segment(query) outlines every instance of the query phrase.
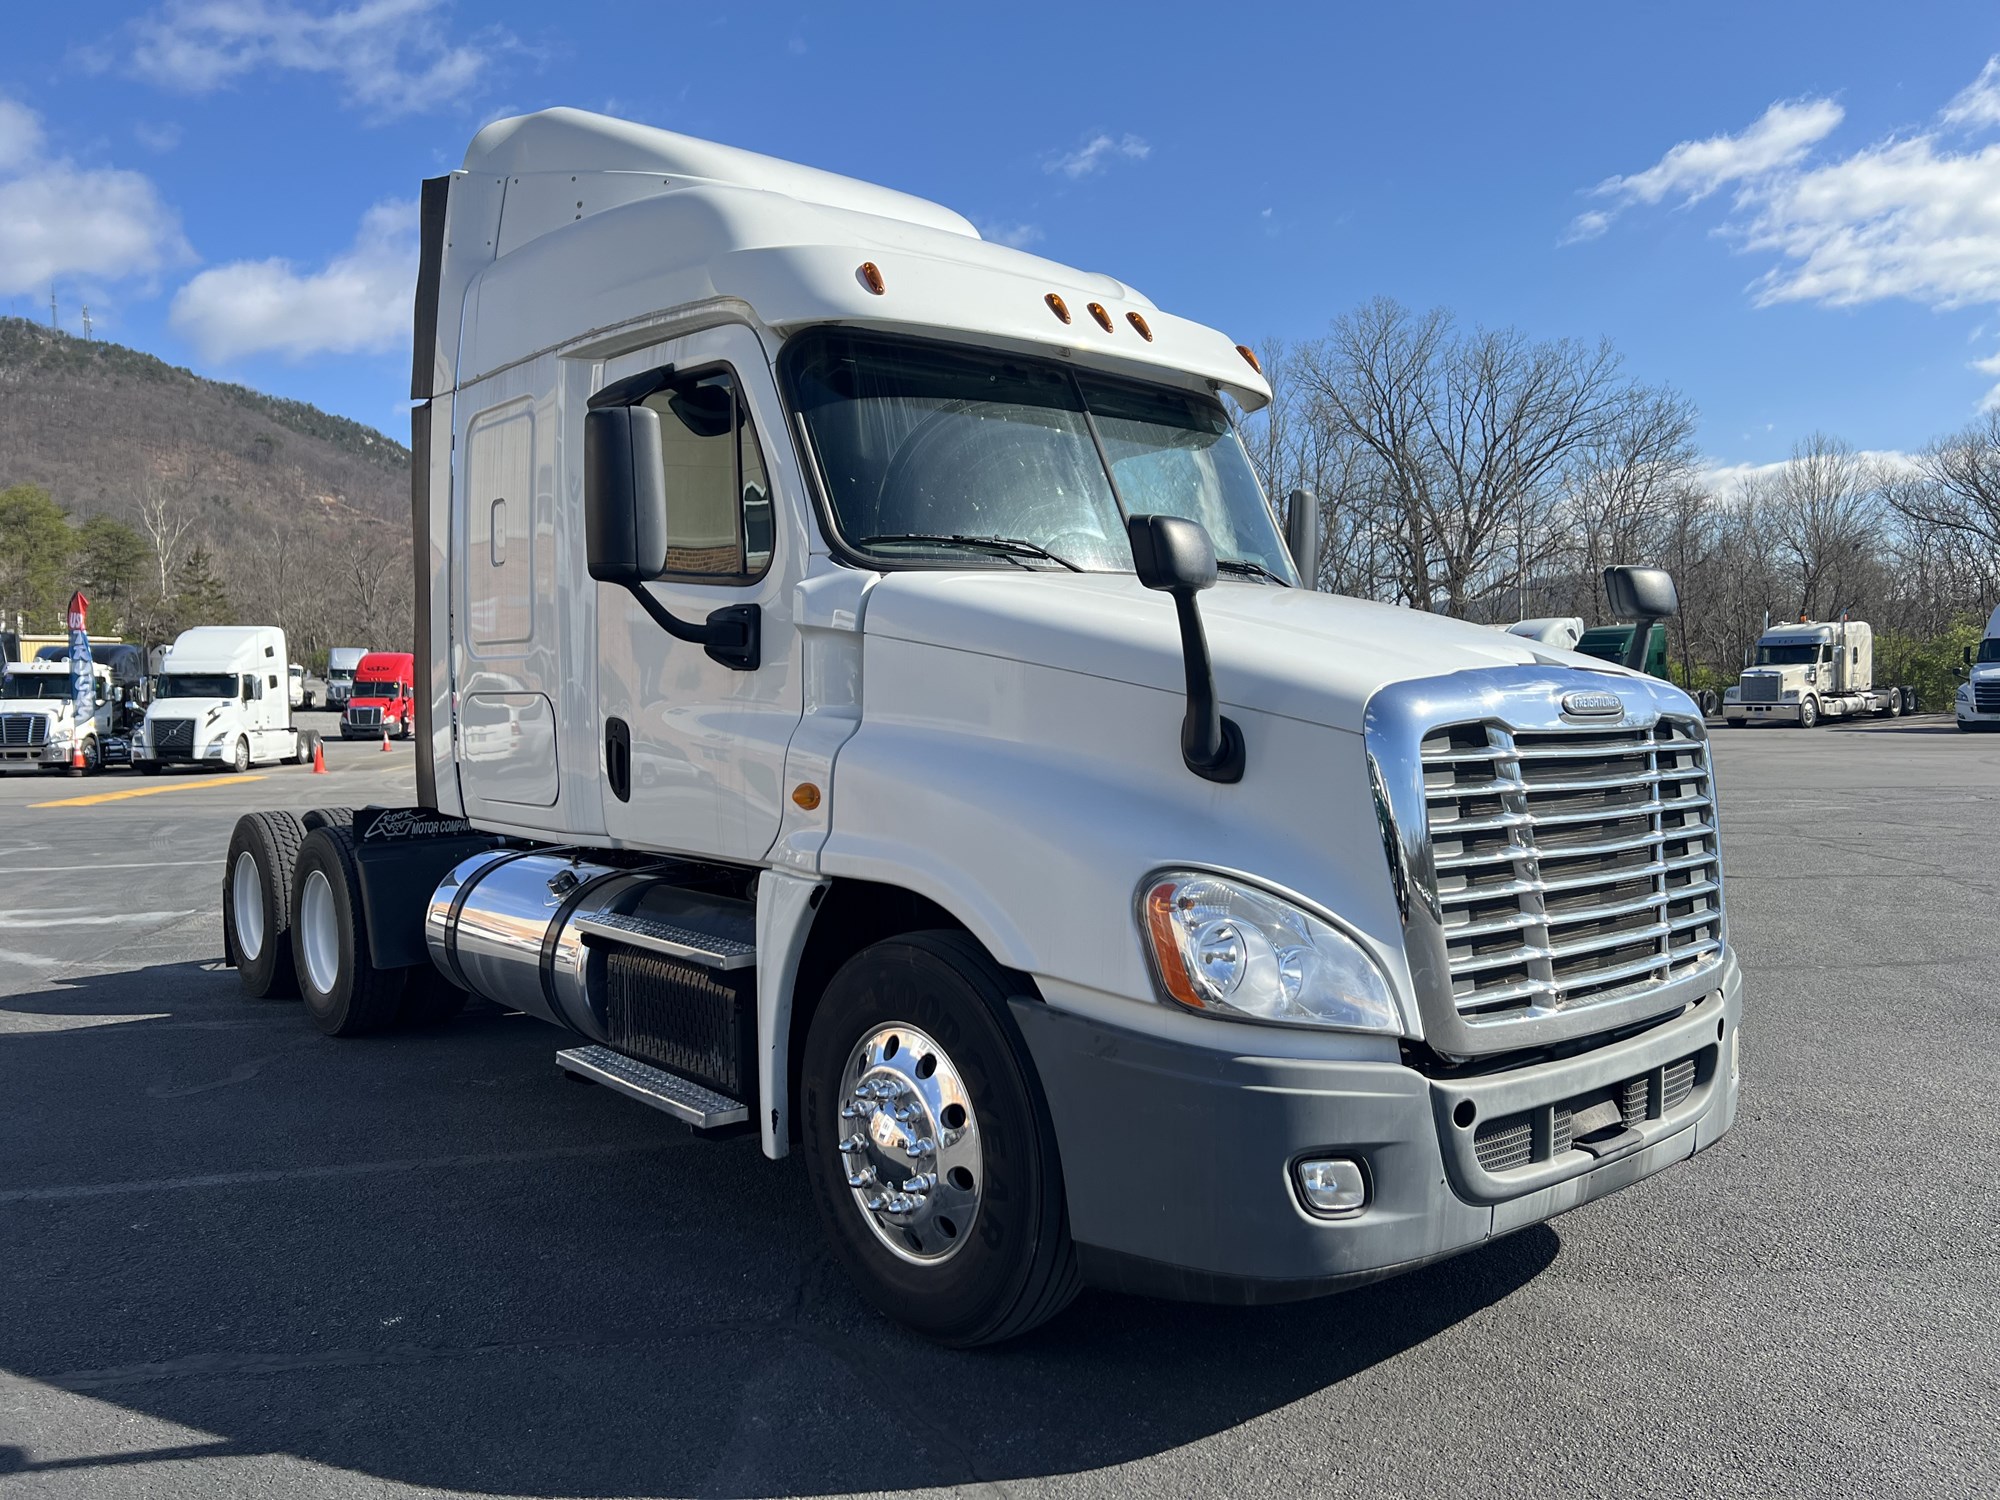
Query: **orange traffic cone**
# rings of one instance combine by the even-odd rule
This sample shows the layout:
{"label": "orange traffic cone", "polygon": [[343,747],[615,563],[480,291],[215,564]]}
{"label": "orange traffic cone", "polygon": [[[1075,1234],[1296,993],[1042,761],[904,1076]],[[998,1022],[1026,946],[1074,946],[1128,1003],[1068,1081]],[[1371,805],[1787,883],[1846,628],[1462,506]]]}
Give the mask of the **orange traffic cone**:
{"label": "orange traffic cone", "polygon": [[313,745],[312,774],[328,774],[324,756],[323,743],[316,738]]}
{"label": "orange traffic cone", "polygon": [[391,749],[389,737],[385,730],[380,743],[380,748],[383,753],[388,753]]}
{"label": "orange traffic cone", "polygon": [[71,777],[80,777],[84,775],[87,768],[87,764],[80,740],[73,743],[67,774]]}

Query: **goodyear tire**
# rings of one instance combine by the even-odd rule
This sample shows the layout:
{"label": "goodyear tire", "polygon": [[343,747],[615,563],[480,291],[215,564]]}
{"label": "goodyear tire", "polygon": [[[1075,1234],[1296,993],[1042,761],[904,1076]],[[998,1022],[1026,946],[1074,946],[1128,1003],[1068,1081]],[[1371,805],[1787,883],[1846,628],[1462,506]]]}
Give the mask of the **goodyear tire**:
{"label": "goodyear tire", "polygon": [[291,813],[267,812],[240,816],[232,834],[226,858],[222,900],[226,959],[236,967],[244,992],[254,998],[289,997],[297,994],[292,949],[292,892],[297,857],[306,831]]}
{"label": "goodyear tire", "polygon": [[[812,1017],[803,1052],[800,1101],[806,1168],[821,1223],[837,1259],[865,1297],[889,1316],[940,1342],[960,1347],[993,1343],[1022,1334],[1062,1310],[1080,1286],[1053,1126],[1035,1071],[1007,1006],[1019,989],[966,934],[939,930],[887,939],[860,952],[836,973]],[[894,1207],[916,1182],[931,1181],[914,1210]],[[854,1182],[853,1172],[888,1189],[889,1200]]]}
{"label": "goodyear tire", "polygon": [[396,1020],[408,970],[376,968],[370,956],[351,827],[322,826],[306,834],[300,848],[294,879],[293,956],[300,994],[315,1025],[330,1036],[348,1037],[384,1030]]}

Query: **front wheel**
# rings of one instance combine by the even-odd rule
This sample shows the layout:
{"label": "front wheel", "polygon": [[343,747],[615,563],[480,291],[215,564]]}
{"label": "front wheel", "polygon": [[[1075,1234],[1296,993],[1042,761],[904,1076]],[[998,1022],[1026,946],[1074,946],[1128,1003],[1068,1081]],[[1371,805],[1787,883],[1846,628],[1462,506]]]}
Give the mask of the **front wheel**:
{"label": "front wheel", "polygon": [[958,932],[925,932],[881,941],[850,960],[834,977],[812,1018],[803,1054],[801,1104],[806,1169],[822,1224],[838,1261],[867,1298],[890,1317],[940,1342],[962,1347],[996,1342],[1022,1334],[1064,1308],[1080,1285],[1068,1224],[1055,1133],[1032,1064],[1007,1006],[1015,987],[972,939]]}
{"label": "front wheel", "polygon": [[1816,697],[1807,696],[1801,703],[1797,727],[1803,730],[1808,730],[1816,727],[1819,721],[1819,709]]}
{"label": "front wheel", "polygon": [[233,749],[230,767],[232,774],[243,774],[248,772],[251,766],[251,753],[247,736],[238,738]]}

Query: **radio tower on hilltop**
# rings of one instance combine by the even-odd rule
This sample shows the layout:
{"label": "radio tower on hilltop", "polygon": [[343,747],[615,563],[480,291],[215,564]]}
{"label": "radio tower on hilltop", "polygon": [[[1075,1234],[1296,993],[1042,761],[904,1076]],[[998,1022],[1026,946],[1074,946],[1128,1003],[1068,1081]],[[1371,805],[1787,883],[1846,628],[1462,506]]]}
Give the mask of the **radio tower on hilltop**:
{"label": "radio tower on hilltop", "polygon": [[93,339],[92,321],[88,306],[84,305],[81,310],[81,321],[84,337],[88,340]]}
{"label": "radio tower on hilltop", "polygon": [[58,328],[57,297],[55,287],[52,283],[50,295],[50,326],[52,330]]}

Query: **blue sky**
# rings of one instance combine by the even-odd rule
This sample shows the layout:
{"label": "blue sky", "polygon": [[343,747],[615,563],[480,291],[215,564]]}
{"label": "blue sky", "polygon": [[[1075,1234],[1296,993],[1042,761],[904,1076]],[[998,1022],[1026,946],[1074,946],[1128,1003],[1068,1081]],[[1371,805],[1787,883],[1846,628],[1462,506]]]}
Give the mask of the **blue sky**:
{"label": "blue sky", "polygon": [[1376,293],[1541,335],[1610,336],[1636,376],[1681,387],[1702,410],[1702,446],[1717,467],[1770,463],[1816,427],[1870,450],[1908,450],[1968,422],[2000,387],[2000,64],[2000,12],[1989,4],[1858,6],[1832,4],[1265,6],[745,7],[476,4],[446,0],[170,0],[157,4],[10,7],[0,67],[0,309],[46,319],[51,280],[70,331],[87,301],[99,335],[401,433],[417,184],[455,165],[481,122],[557,103],[595,108],[863,177],[940,200],[1040,254],[1120,276],[1165,306],[1252,342],[1317,336],[1343,310]]}

